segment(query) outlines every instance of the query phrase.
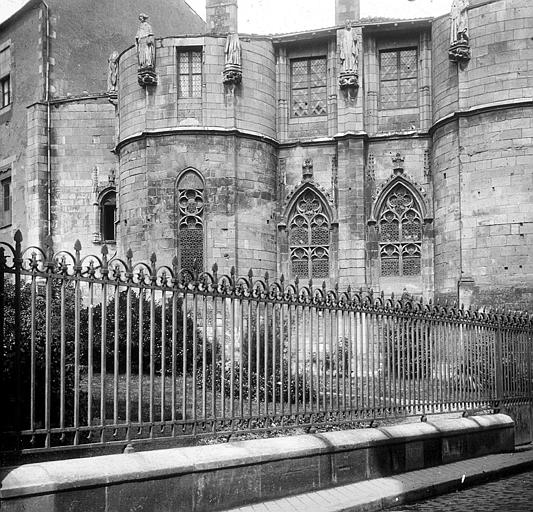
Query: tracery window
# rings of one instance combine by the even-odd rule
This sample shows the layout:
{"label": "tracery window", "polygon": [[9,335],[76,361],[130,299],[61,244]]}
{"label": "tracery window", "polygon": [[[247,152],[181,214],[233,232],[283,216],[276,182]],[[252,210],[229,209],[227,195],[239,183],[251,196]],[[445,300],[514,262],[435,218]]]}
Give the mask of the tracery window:
{"label": "tracery window", "polygon": [[193,171],[188,171],[179,179],[177,194],[178,214],[179,218],[178,223],[178,254],[181,268],[191,271],[196,269],[202,270],[204,261],[204,185],[199,175]]}
{"label": "tracery window", "polygon": [[115,241],[116,237],[115,223],[116,221],[116,192],[112,190],[103,195],[100,201],[100,228],[101,240],[104,242],[110,242]]}
{"label": "tracery window", "polygon": [[325,57],[311,58],[291,60],[291,91],[292,95],[291,102],[291,117],[298,117],[326,115],[327,95],[326,83],[327,69]]}
{"label": "tracery window", "polygon": [[381,276],[415,276],[421,274],[421,256],[422,218],[413,195],[403,184],[398,184],[390,191],[383,205],[379,219],[379,229],[381,272]]}
{"label": "tracery window", "polygon": [[391,109],[417,107],[418,101],[417,57],[416,48],[393,50],[380,51],[380,105],[381,109]]}
{"label": "tracery window", "polygon": [[306,279],[313,278],[329,278],[330,224],[323,203],[317,194],[311,190],[306,190],[296,202],[289,218],[289,240],[292,276]]}

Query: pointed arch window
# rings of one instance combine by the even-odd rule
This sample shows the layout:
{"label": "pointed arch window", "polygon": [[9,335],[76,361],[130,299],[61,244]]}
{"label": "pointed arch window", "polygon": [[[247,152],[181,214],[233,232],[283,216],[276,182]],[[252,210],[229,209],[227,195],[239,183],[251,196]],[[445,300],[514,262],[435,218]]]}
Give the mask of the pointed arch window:
{"label": "pointed arch window", "polygon": [[312,190],[307,190],[299,197],[294,206],[289,217],[289,240],[292,276],[306,279],[313,278],[328,278],[330,270],[330,223],[322,199]]}
{"label": "pointed arch window", "polygon": [[104,242],[114,242],[116,239],[116,193],[114,190],[110,190],[102,195],[100,202],[100,230],[101,240]]}
{"label": "pointed arch window", "polygon": [[200,176],[194,171],[187,171],[180,179],[177,186],[178,220],[178,256],[181,268],[191,271],[196,269],[202,270],[204,262],[204,185]]}
{"label": "pointed arch window", "polygon": [[382,207],[378,222],[379,229],[381,276],[420,276],[421,270],[422,217],[413,194],[402,184],[397,184],[389,193]]}

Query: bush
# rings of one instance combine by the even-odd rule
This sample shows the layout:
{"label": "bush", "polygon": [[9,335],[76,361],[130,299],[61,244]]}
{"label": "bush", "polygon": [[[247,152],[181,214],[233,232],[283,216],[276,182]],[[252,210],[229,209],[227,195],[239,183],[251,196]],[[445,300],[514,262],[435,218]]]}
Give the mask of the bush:
{"label": "bush", "polygon": [[[131,371],[138,372],[139,366],[139,341],[142,345],[142,365],[143,373],[150,372],[151,302],[145,295],[141,297],[132,293],[131,300]],[[165,345],[162,341],[162,318],[163,310],[161,302],[156,302],[154,310],[154,342],[152,358],[152,363],[156,372],[161,373],[162,365],[163,347],[164,351],[165,374],[170,374],[172,366],[172,300],[167,300],[165,307]],[[125,373],[127,360],[127,291],[121,291],[118,297],[118,368],[120,373]],[[194,331],[196,328],[196,342],[197,346],[196,361],[199,368],[203,359],[203,342],[201,333],[196,327],[191,316],[187,315],[186,319],[185,346],[185,361],[186,373],[191,373],[193,368],[193,353]],[[114,370],[115,344],[115,296],[107,303],[106,312],[106,322],[107,326],[105,339],[106,355],[106,367],[108,372]],[[177,305],[176,346],[176,369],[178,374],[183,374],[183,358],[184,354],[182,310],[181,298]],[[93,318],[94,332],[93,343],[95,364],[100,362],[102,329],[102,307],[94,307]],[[212,347],[208,344],[206,348],[206,365],[210,366],[212,359]],[[83,310],[83,324],[87,325],[88,310]],[[143,315],[141,325],[139,321],[139,313],[141,304]]]}
{"label": "bush", "polygon": [[[17,403],[15,327],[15,286],[9,282],[4,282],[4,340],[1,348],[3,390],[1,394],[3,428],[11,428],[15,426]],[[20,393],[21,419],[23,428],[30,428],[31,364],[31,336],[32,328],[31,305],[31,286],[25,282],[21,289],[21,311],[20,326],[21,332],[20,349]],[[45,419],[46,327],[46,305],[44,296],[37,294],[35,304],[35,317],[33,322],[35,335],[34,353],[34,366],[35,378],[33,390],[34,394],[34,427],[44,427]],[[61,284],[53,280],[50,305],[51,323],[50,358],[50,399],[51,421],[53,426],[59,426],[61,382]],[[66,283],[64,287],[65,301],[69,306],[65,311],[64,332],[65,346],[64,355],[64,379],[65,421],[72,417],[74,397],[74,306],[75,297],[72,283]]]}

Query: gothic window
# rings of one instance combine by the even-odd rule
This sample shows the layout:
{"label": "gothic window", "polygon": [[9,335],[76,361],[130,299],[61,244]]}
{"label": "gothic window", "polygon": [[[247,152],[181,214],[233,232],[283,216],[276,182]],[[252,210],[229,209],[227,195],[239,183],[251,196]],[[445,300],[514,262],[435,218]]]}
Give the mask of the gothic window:
{"label": "gothic window", "polygon": [[202,51],[198,49],[187,49],[185,50],[178,50],[177,54],[178,64],[178,94],[179,98],[201,98],[202,64]]}
{"label": "gothic window", "polygon": [[404,185],[398,184],[389,193],[384,203],[379,219],[379,229],[381,272],[381,276],[415,276],[421,274],[421,254],[422,222],[420,213],[413,195]]}
{"label": "gothic window", "polygon": [[202,270],[204,261],[204,185],[199,175],[193,171],[188,171],[179,180],[177,193],[178,213],[178,252],[181,268],[191,271],[195,269]]}
{"label": "gothic window", "polygon": [[418,103],[417,60],[417,51],[415,47],[410,49],[392,50],[380,51],[380,105],[381,109],[392,109],[416,107]]}
{"label": "gothic window", "polygon": [[114,242],[116,239],[115,225],[116,217],[116,192],[112,190],[103,195],[100,201],[100,230],[102,242]]}
{"label": "gothic window", "polygon": [[318,195],[311,190],[307,190],[296,202],[289,218],[289,238],[291,269],[293,277],[297,277],[305,279],[314,278],[329,278],[330,223],[326,214],[324,206]]}
{"label": "gothic window", "polygon": [[313,58],[299,59],[291,61],[291,117],[298,117],[326,115],[327,94],[326,87],[326,57]]}
{"label": "gothic window", "polygon": [[10,46],[6,46],[8,47],[0,51],[0,109],[8,106],[12,102],[11,97],[11,57]]}

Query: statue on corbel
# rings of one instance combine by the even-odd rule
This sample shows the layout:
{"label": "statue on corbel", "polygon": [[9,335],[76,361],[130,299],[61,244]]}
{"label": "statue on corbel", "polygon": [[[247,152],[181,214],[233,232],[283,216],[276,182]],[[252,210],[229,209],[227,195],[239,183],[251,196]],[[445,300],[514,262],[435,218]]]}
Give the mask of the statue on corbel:
{"label": "statue on corbel", "polygon": [[359,54],[359,41],[352,27],[352,22],[348,19],[344,29],[341,33],[340,42],[340,55],[341,69],[339,79],[339,85],[340,89],[354,92],[359,87],[358,78]]}
{"label": "statue on corbel", "polygon": [[108,59],[108,66],[107,89],[107,94],[110,102],[116,105],[117,103],[118,91],[117,87],[118,79],[118,59],[119,55],[117,51],[113,51],[110,55]]}
{"label": "statue on corbel", "polygon": [[136,36],[136,44],[138,60],[138,81],[141,86],[153,85],[157,85],[157,76],[155,70],[155,57],[156,53],[155,48],[155,39],[152,27],[148,21],[148,16],[142,12],[139,16],[140,24]]}
{"label": "statue on corbel", "polygon": [[241,45],[238,33],[231,33],[227,36],[225,48],[225,63],[223,73],[223,83],[226,85],[235,86],[240,84],[242,80]]}
{"label": "statue on corbel", "polygon": [[451,24],[450,33],[450,46],[448,52],[450,61],[460,63],[465,63],[469,61],[471,57],[471,51],[469,42],[468,23],[468,10],[469,4],[468,0],[453,0],[450,13]]}

